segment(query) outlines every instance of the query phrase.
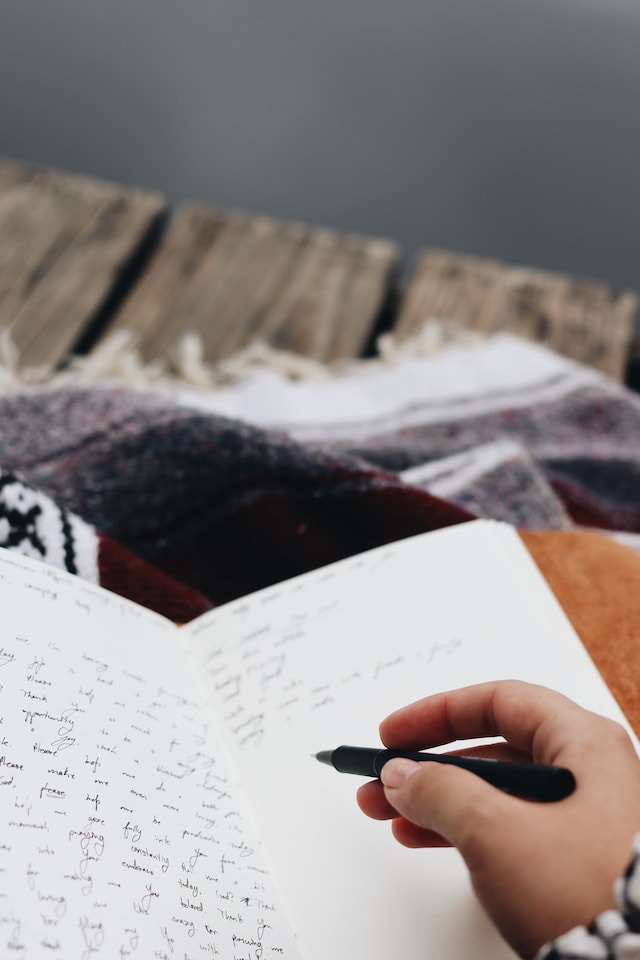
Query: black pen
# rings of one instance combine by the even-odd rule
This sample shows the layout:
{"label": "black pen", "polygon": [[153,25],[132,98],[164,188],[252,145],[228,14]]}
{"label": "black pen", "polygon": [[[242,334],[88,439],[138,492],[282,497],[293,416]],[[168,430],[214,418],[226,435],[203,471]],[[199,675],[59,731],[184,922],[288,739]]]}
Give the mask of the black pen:
{"label": "black pen", "polygon": [[568,796],[575,790],[575,779],[570,770],[561,767],[520,762],[504,761],[494,759],[402,750],[357,747],[344,745],[332,750],[314,754],[319,761],[331,765],[338,771],[371,777],[378,778],[385,763],[392,758],[404,758],[416,761],[429,761],[455,765],[474,773],[487,782],[514,796],[541,801],[558,801]]}

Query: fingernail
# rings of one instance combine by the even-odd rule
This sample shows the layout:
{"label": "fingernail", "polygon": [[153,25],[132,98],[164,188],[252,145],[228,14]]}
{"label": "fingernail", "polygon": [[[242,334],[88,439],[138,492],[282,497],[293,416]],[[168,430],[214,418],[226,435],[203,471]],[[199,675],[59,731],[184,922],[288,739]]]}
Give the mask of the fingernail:
{"label": "fingernail", "polygon": [[382,783],[386,786],[392,788],[401,788],[413,774],[419,769],[420,765],[418,762],[402,758],[395,758],[384,764],[380,776]]}

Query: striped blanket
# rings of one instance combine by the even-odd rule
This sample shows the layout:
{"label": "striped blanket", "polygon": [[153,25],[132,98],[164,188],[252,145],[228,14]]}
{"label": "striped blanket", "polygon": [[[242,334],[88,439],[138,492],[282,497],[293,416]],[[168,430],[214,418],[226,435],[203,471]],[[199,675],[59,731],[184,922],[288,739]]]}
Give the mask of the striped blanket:
{"label": "striped blanket", "polygon": [[290,383],[268,372],[260,372],[240,386],[202,398],[184,393],[182,402],[282,432],[304,444],[348,454],[395,473],[403,481],[451,501],[479,515],[503,519],[521,527],[562,529],[577,525],[603,528],[633,542],[640,531],[640,397],[602,374],[568,360],[541,347],[503,334],[475,346],[449,348],[433,358],[405,358],[321,383]]}
{"label": "striped blanket", "polygon": [[261,368],[230,387],[202,392],[177,383],[172,390],[135,390],[112,384],[18,391],[0,396],[0,544],[78,573],[181,621],[248,591],[385,542],[480,515],[508,520],[520,528],[564,530],[592,527],[633,544],[640,541],[640,397],[599,374],[511,336],[498,336],[478,346],[452,347],[432,357],[404,356],[392,362],[376,362],[321,380],[293,381]]}

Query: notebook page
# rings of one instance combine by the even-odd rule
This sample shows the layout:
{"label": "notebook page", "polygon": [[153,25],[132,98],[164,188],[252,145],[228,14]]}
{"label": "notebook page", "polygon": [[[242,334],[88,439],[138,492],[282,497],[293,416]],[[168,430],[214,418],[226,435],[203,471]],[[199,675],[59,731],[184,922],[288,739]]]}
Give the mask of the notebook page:
{"label": "notebook page", "polygon": [[278,915],[268,872],[239,814],[240,803],[216,742],[211,737],[208,710],[194,698],[193,678],[181,655],[177,628],[157,615],[50,567],[0,551],[0,803],[3,825],[0,841],[0,955],[67,960],[106,957],[182,958],[246,956],[250,950],[290,957],[298,956]]}
{"label": "notebook page", "polygon": [[246,598],[206,615],[188,628],[196,661],[235,755],[239,773],[282,890],[306,960],[352,960],[353,956],[421,958],[428,952],[444,960],[469,956],[495,958],[511,956],[476,904],[457,852],[449,850],[409,851],[393,842],[387,825],[371,822],[358,811],[353,797],[360,779],[339,774],[313,760],[310,754],[345,743],[376,746],[378,722],[392,709],[432,692],[486,680],[515,677],[552,686],[588,706],[622,721],[622,714],[512,528],[488,521],[476,521],[383,547]]}

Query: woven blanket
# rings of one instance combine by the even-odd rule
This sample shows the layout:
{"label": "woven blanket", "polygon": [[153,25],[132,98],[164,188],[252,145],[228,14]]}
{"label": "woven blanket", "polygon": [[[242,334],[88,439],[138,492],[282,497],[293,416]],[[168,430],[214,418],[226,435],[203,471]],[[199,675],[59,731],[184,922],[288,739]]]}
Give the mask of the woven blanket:
{"label": "woven blanket", "polygon": [[640,397],[602,375],[513,337],[499,336],[479,346],[449,348],[432,357],[400,356],[392,362],[373,362],[340,375],[294,382],[270,369],[256,369],[230,387],[201,392],[177,382],[158,389],[132,389],[119,383],[13,390],[0,396],[0,545],[73,572],[182,623],[229,599],[380,544],[481,515],[514,523],[636,731],[640,732]]}
{"label": "woven blanket", "polygon": [[513,337],[499,336],[479,346],[450,348],[432,358],[409,357],[390,364],[375,364],[321,381],[291,381],[271,371],[257,371],[232,387],[204,393],[183,387],[171,391],[135,390],[116,385],[16,391],[0,397],[0,544],[74,572],[182,621],[241,594],[385,542],[480,515],[508,520],[521,528],[569,530],[578,526],[600,527],[632,540],[640,530],[640,397],[601,375]]}

